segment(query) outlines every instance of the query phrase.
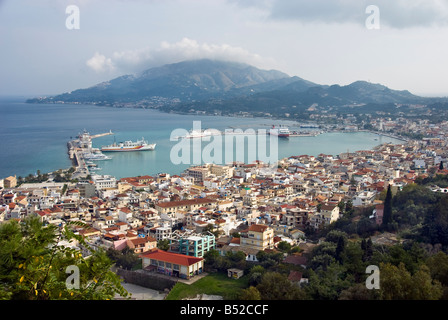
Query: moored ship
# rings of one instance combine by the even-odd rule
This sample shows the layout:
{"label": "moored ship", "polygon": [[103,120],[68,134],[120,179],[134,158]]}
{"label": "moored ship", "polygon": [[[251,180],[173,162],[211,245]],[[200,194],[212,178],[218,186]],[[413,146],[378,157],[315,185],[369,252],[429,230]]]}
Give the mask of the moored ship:
{"label": "moored ship", "polygon": [[133,142],[135,141],[130,141],[130,140],[118,143],[114,142],[113,144],[106,146],[101,147],[101,151],[104,152],[119,152],[140,151],[151,151],[155,149],[156,145],[154,142],[154,144],[150,144],[142,138],[143,139]]}
{"label": "moored ship", "polygon": [[282,126],[281,126],[277,128],[273,125],[269,133],[272,135],[274,135],[283,138],[287,138],[290,136],[290,132],[288,127]]}

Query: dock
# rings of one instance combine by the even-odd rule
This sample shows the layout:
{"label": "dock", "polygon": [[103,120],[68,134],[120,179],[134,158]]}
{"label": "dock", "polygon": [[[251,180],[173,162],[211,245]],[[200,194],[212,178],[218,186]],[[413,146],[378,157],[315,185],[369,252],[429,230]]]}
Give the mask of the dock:
{"label": "dock", "polygon": [[84,158],[84,154],[87,154],[100,151],[92,147],[92,139],[115,134],[111,130],[108,132],[94,135],[90,135],[85,129],[76,139],[72,140],[67,143],[69,157],[75,170],[73,174],[73,178],[85,178],[90,175],[89,168]]}
{"label": "dock", "polygon": [[112,135],[114,134],[111,130],[107,133],[98,134],[90,136],[90,139],[93,139],[105,136]]}

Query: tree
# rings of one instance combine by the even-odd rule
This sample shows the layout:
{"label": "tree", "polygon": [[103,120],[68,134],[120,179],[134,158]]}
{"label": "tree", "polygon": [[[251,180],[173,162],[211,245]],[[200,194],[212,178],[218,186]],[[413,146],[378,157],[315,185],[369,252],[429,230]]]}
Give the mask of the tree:
{"label": "tree", "polygon": [[345,209],[346,205],[344,201],[345,200],[340,200],[342,201],[338,202],[338,206],[340,211],[340,214],[344,214]]}
{"label": "tree", "polygon": [[304,291],[298,287],[294,285],[288,280],[286,276],[277,272],[266,272],[263,276],[260,284],[256,287],[260,293],[261,299],[264,300],[301,300],[306,299],[306,295]]}
{"label": "tree", "polygon": [[438,253],[432,256],[427,259],[426,264],[429,268],[432,278],[442,283],[442,285],[448,287],[448,256],[445,252],[439,251]]}
{"label": "tree", "polygon": [[345,214],[349,216],[351,216],[352,215],[354,211],[353,204],[352,200],[348,200],[346,203],[345,210]]}
{"label": "tree", "polygon": [[266,271],[261,265],[255,265],[250,269],[249,276],[249,284],[252,286],[256,286],[261,282],[263,275]]}
{"label": "tree", "polygon": [[377,290],[371,290],[367,289],[365,284],[361,283],[357,283],[349,288],[342,291],[339,297],[339,300],[373,300],[377,298],[375,295],[376,291]]}
{"label": "tree", "polygon": [[371,238],[369,238],[366,242],[365,239],[363,239],[364,243],[365,243],[363,248],[362,248],[364,252],[363,255],[362,260],[364,261],[368,261],[372,258],[373,254],[373,244]]}
{"label": "tree", "polygon": [[389,225],[392,221],[392,197],[391,186],[389,185],[387,190],[386,197],[384,202],[384,206],[383,217],[382,225],[386,231],[389,227]]}
{"label": "tree", "polygon": [[342,263],[342,254],[344,253],[346,244],[344,237],[340,237],[338,240],[336,249],[335,254],[336,260],[341,263]]}
{"label": "tree", "polygon": [[[78,242],[84,247],[89,249],[82,236],[76,235],[70,229],[72,225],[85,226],[82,222],[70,222],[63,228],[59,228],[53,225],[44,226],[37,217],[29,217],[20,222],[12,220],[0,226],[0,297],[4,299],[25,300],[47,300],[74,299],[93,300],[112,299],[117,293],[124,297],[129,295],[122,286],[120,278],[109,269],[113,263],[107,256],[104,250],[91,250],[89,258],[83,258],[80,250],[69,246],[60,245],[60,241],[64,240],[69,242],[74,241]],[[79,286],[67,286],[69,275],[66,271],[69,266],[71,270],[79,269]]]}
{"label": "tree", "polygon": [[241,300],[261,300],[261,295],[257,288],[253,286],[248,287],[250,288],[244,289],[243,289],[241,294],[240,297]]}
{"label": "tree", "polygon": [[291,250],[291,244],[286,241],[281,241],[280,243],[279,241],[277,248],[283,252],[287,253],[288,252]]}
{"label": "tree", "polygon": [[120,267],[127,270],[132,270],[134,266],[138,263],[140,259],[136,253],[131,249],[127,247],[120,251],[112,248],[111,248],[107,250],[107,254],[109,258],[113,261]]}
{"label": "tree", "polygon": [[169,249],[170,245],[170,243],[168,239],[161,239],[163,240],[159,240],[157,244],[157,248],[161,249],[159,250],[163,250],[167,251]]}
{"label": "tree", "polygon": [[406,269],[404,264],[402,262],[397,266],[387,263],[380,263],[380,269],[381,273],[380,282],[381,298],[385,300],[436,300],[442,298],[443,291],[440,282],[432,280],[428,267],[424,265],[420,267],[418,271],[413,275]]}
{"label": "tree", "polygon": [[427,215],[425,217],[422,230],[422,234],[431,244],[435,244],[439,243],[443,245],[448,245],[448,196],[444,195],[436,204],[434,208],[428,211]]}
{"label": "tree", "polygon": [[307,292],[313,299],[320,300],[337,300],[342,291],[347,289],[353,285],[354,285],[353,279],[347,276],[346,268],[338,263],[333,262],[328,266],[326,270],[320,270],[316,271],[310,270],[309,275],[309,285],[305,288]]}

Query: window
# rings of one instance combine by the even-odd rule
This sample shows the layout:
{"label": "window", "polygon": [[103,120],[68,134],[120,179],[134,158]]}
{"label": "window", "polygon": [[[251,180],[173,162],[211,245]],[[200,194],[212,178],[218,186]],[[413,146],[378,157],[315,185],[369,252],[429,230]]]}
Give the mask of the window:
{"label": "window", "polygon": [[171,268],[171,263],[165,263],[166,268]]}
{"label": "window", "polygon": [[157,260],[151,259],[151,265],[156,265],[157,267]]}
{"label": "window", "polygon": [[180,265],[174,264],[173,265],[173,270],[179,270],[180,269],[179,266]]}

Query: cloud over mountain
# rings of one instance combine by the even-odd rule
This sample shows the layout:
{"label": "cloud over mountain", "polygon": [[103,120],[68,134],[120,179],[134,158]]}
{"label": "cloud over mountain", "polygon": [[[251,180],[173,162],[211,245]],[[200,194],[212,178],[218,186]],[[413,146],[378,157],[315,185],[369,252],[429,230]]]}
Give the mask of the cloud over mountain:
{"label": "cloud over mountain", "polygon": [[182,40],[174,43],[164,42],[157,48],[147,48],[125,51],[115,52],[109,57],[97,52],[85,63],[89,68],[99,73],[108,72],[133,73],[145,69],[159,66],[170,63],[174,63],[187,60],[207,59],[216,60],[232,61],[244,63],[249,63],[256,66],[261,66],[274,63],[273,59],[266,59],[257,54],[251,53],[243,48],[233,46],[226,44],[216,44],[200,43],[194,39],[184,38]]}

